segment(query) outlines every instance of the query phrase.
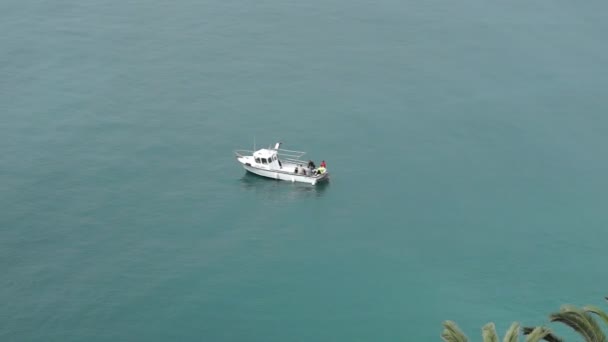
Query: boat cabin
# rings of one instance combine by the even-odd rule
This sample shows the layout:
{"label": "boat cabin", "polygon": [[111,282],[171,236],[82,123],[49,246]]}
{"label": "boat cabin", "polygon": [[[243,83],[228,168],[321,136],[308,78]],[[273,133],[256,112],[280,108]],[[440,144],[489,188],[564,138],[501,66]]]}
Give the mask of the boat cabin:
{"label": "boat cabin", "polygon": [[254,152],[253,155],[256,167],[268,169],[281,169],[282,167],[281,163],[278,158],[276,150],[262,149]]}

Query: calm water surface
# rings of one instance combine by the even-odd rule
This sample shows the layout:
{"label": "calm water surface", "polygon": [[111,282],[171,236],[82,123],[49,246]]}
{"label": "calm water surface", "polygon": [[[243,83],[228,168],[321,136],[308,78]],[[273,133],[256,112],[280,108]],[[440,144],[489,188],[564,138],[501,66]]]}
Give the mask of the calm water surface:
{"label": "calm water surface", "polygon": [[[502,332],[514,319],[529,325],[546,323],[547,314],[563,303],[601,304],[608,280],[606,265],[608,169],[608,86],[607,3],[603,1],[440,1],[192,1],[28,1],[4,0],[0,8],[0,341],[438,341],[443,319],[455,319],[472,338],[487,321],[494,320]],[[232,157],[232,149],[251,147],[255,136],[258,146],[283,141],[285,148],[307,150],[314,161],[326,160],[333,177],[328,185],[313,187],[247,176]]]}

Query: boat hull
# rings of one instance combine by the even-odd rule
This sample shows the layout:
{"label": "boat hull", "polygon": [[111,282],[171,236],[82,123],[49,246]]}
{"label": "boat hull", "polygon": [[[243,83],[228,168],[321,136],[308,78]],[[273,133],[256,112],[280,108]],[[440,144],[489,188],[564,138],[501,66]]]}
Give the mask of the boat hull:
{"label": "boat hull", "polygon": [[254,174],[264,177],[273,179],[280,180],[295,182],[299,182],[306,183],[314,185],[329,178],[329,174],[325,173],[321,175],[315,176],[309,176],[299,175],[291,173],[274,170],[266,170],[254,167],[249,165],[243,164],[244,169]]}

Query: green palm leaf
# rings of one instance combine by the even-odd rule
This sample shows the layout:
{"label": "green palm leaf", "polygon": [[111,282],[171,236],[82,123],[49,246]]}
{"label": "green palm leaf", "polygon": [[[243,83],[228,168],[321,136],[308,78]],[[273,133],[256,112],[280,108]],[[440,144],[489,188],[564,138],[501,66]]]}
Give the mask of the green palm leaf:
{"label": "green palm leaf", "polygon": [[584,311],[589,312],[595,314],[601,318],[607,325],[608,323],[608,314],[603,311],[597,307],[593,306],[586,306],[582,308]]}
{"label": "green palm leaf", "polygon": [[496,332],[495,325],[494,323],[488,323],[482,327],[482,333],[483,341],[486,342],[498,342],[498,337]]}
{"label": "green palm leaf", "polygon": [[454,321],[450,321],[443,322],[444,329],[440,337],[446,342],[467,342],[468,340],[464,334],[456,324]]}
{"label": "green palm leaf", "polygon": [[520,327],[519,323],[515,322],[514,322],[507,331],[503,340],[503,342],[517,342],[518,340],[519,335]]}
{"label": "green palm leaf", "polygon": [[588,342],[606,342],[606,338],[597,323],[590,314],[573,306],[563,306],[559,312],[550,315],[550,320],[553,322],[560,322],[567,325],[581,335]]}
{"label": "green palm leaf", "polygon": [[550,332],[550,330],[544,327],[535,327],[526,337],[526,342],[537,342],[543,340]]}
{"label": "green palm leaf", "polygon": [[[545,341],[552,342],[563,342],[563,340],[559,337],[553,334],[553,333],[549,333],[543,338]],[[524,327],[523,330],[524,335],[528,335],[532,333],[533,332],[535,328],[533,327]]]}

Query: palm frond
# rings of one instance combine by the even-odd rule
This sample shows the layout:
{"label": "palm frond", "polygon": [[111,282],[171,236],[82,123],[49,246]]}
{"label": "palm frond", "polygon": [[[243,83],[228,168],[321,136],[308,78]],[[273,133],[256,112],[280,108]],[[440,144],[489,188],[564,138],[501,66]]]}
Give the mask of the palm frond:
{"label": "palm frond", "polygon": [[550,329],[540,326],[542,327],[537,327],[532,330],[526,337],[526,342],[537,342],[542,340],[550,333]]}
{"label": "palm frond", "polygon": [[482,327],[482,334],[483,342],[498,342],[498,337],[496,332],[495,325],[494,323],[488,323]]}
{"label": "palm frond", "polygon": [[519,335],[520,327],[519,323],[515,322],[514,321],[507,331],[503,340],[503,342],[517,342],[518,340]]}
{"label": "palm frond", "polygon": [[583,307],[583,309],[584,311],[595,314],[601,318],[607,325],[608,323],[608,314],[602,310],[597,307],[593,306],[587,306]]}
{"label": "palm frond", "polygon": [[550,320],[553,322],[560,322],[567,325],[581,335],[588,342],[606,342],[606,337],[593,317],[588,313],[576,307],[567,305],[562,307],[559,312],[550,315]]}
{"label": "palm frond", "polygon": [[[551,332],[542,338],[546,341],[551,342],[565,342],[561,338],[555,335]],[[533,332],[535,328],[533,327],[524,327],[523,330],[524,335],[528,335],[532,333]]]}
{"label": "palm frond", "polygon": [[468,339],[456,324],[454,321],[449,321],[443,322],[444,329],[440,337],[446,342],[468,342]]}

